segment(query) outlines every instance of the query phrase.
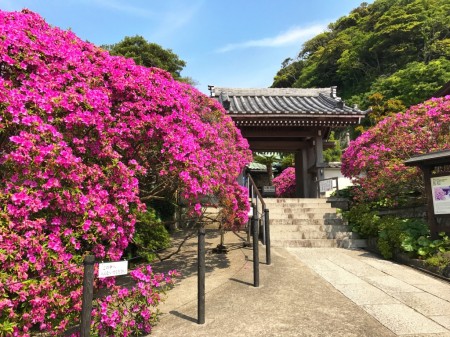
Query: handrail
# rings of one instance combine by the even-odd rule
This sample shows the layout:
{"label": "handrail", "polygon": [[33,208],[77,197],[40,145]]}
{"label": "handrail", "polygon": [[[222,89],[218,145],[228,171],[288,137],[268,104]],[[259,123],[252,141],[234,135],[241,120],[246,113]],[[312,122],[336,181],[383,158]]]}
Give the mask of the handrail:
{"label": "handrail", "polygon": [[266,207],[266,205],[261,194],[258,189],[253,179],[250,174],[248,174],[249,184],[250,182],[252,186],[257,195],[258,196],[263,207],[264,210]]}
{"label": "handrail", "polygon": [[[251,190],[252,208],[253,206],[252,226],[257,226],[262,225],[262,241],[266,248],[266,262],[269,266],[271,263],[271,253],[269,217],[269,210],[266,206],[266,204],[253,179],[249,173],[247,175],[249,194]],[[247,235],[247,242],[250,243],[250,227],[249,225]],[[261,205],[261,213],[258,212],[258,198]],[[253,190],[256,195],[255,201],[253,204],[253,199],[254,195]],[[255,228],[253,234],[257,233]],[[259,213],[261,215],[259,218]]]}

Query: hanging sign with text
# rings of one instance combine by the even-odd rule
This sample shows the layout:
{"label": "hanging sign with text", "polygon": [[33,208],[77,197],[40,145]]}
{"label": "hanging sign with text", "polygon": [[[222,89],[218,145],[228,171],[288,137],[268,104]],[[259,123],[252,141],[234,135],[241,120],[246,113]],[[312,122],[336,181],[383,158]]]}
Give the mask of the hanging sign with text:
{"label": "hanging sign with text", "polygon": [[324,180],[319,182],[320,193],[323,193],[329,191],[333,189],[333,181],[330,179],[326,180]]}
{"label": "hanging sign with text", "polygon": [[431,178],[431,184],[434,210],[434,214],[438,215],[445,214],[450,214],[450,176],[444,176],[438,177]]}
{"label": "hanging sign with text", "polygon": [[119,261],[117,262],[99,263],[99,268],[98,277],[101,278],[112,277],[110,276],[126,275],[128,272],[128,261]]}

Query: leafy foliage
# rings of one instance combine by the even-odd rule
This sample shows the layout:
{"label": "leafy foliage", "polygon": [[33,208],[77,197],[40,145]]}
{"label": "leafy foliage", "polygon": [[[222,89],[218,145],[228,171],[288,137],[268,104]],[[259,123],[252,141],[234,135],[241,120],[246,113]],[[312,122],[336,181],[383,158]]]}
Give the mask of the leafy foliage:
{"label": "leafy foliage", "polygon": [[137,256],[141,256],[148,262],[152,262],[156,257],[155,252],[165,248],[169,247],[171,242],[169,233],[160,219],[156,216],[156,212],[151,209],[146,209],[148,211],[138,214],[132,242],[127,249],[131,254],[132,257]]}
{"label": "leafy foliage", "polygon": [[339,162],[341,159],[342,151],[339,139],[335,139],[335,133],[333,130],[330,134],[328,141],[330,142],[334,142],[334,146],[335,147],[324,150],[323,153],[324,161],[327,162]]}
{"label": "leafy foliage", "polygon": [[181,77],[180,72],[186,66],[186,62],[180,59],[172,50],[163,48],[159,45],[155,43],[150,43],[141,36],[137,35],[132,37],[127,36],[121,41],[115,44],[109,45],[103,45],[102,48],[106,49],[111,55],[122,56],[133,59],[137,65],[141,65],[147,67],[156,67],[168,71],[175,79],[179,79]]}
{"label": "leafy foliage", "polygon": [[358,233],[362,238],[377,237],[378,235],[378,230],[380,219],[377,211],[372,208],[369,204],[366,203],[354,204],[348,211],[343,211],[343,216],[347,221],[351,231]]}
{"label": "leafy foliage", "polygon": [[369,108],[368,96],[379,91],[386,99],[396,99],[402,101],[404,105],[409,106],[420,102],[429,97],[447,82],[450,76],[449,60],[450,56],[450,3],[445,0],[377,0],[371,4],[363,3],[347,15],[330,24],[327,31],[316,36],[305,43],[300,51],[296,60],[288,60],[274,78],[273,87],[328,87],[336,84],[341,91],[341,96],[352,103],[358,103],[364,108]]}
{"label": "leafy foliage", "polygon": [[419,238],[429,234],[428,226],[426,222],[420,219],[402,219],[386,216],[388,217],[382,217],[379,222],[378,247],[384,258],[391,259],[395,253],[401,251],[414,252],[416,248],[415,243]]}

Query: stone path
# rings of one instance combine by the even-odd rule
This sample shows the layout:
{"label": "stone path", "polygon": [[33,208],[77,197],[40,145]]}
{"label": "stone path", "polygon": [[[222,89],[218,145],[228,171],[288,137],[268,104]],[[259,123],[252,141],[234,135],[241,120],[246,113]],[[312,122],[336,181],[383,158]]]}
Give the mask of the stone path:
{"label": "stone path", "polygon": [[253,288],[252,249],[242,247],[242,237],[228,232],[225,243],[233,249],[226,255],[214,255],[208,250],[216,245],[218,238],[211,233],[207,237],[208,244],[206,287],[206,324],[197,325],[197,288],[195,267],[196,253],[196,242],[191,242],[171,267],[184,268],[184,275],[175,288],[169,292],[166,303],[160,308],[163,313],[161,320],[150,336],[231,336],[235,337],[260,336],[276,337],[297,336],[388,337],[398,336],[419,337],[450,337],[450,285],[404,266],[382,260],[364,251],[333,248],[272,248],[272,266],[265,265],[264,247],[260,245],[260,288]]}
{"label": "stone path", "polygon": [[441,333],[450,334],[450,284],[434,278],[405,266],[381,259],[362,250],[322,249],[288,248],[287,250],[357,305],[363,310],[368,313],[397,335],[437,334]]}

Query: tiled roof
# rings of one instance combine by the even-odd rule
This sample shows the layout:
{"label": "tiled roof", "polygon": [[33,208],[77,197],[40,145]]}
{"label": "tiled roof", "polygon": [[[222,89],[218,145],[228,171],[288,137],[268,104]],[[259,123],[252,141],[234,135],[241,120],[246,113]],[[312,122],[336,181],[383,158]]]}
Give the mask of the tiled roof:
{"label": "tiled roof", "polygon": [[314,115],[325,116],[351,116],[353,117],[364,116],[366,112],[360,110],[356,107],[347,107],[340,98],[336,96],[336,87],[326,88],[303,89],[295,88],[280,88],[246,89],[213,87],[211,93],[225,108],[231,116],[259,115],[272,116],[305,116],[313,117]]}
{"label": "tiled roof", "polygon": [[426,153],[428,154],[417,155],[412,157],[404,162],[406,166],[421,166],[429,164],[446,165],[450,162],[450,150],[440,150],[442,151],[437,151]]}

